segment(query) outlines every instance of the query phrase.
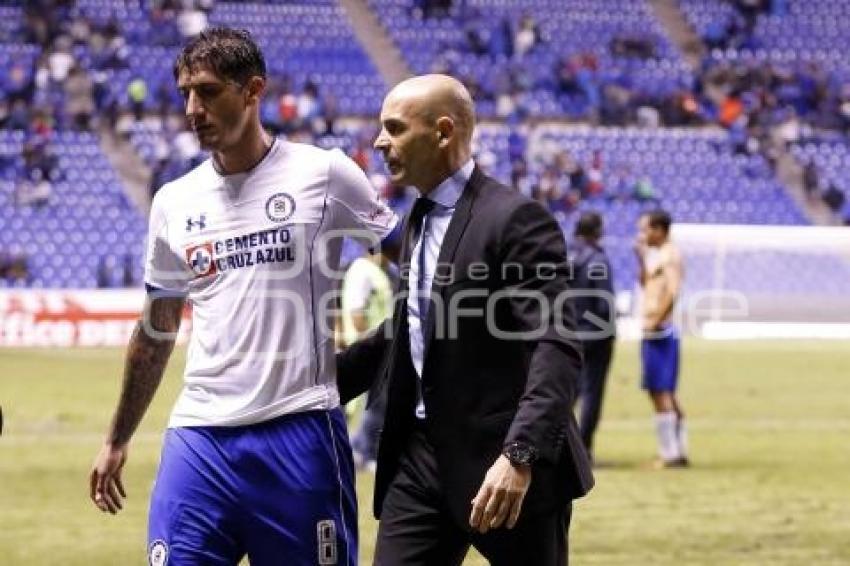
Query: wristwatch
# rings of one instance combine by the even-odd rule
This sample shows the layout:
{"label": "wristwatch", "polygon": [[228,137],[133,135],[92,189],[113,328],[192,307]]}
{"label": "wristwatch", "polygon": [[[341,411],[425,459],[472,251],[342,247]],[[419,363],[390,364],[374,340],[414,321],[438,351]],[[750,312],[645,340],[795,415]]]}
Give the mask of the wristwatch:
{"label": "wristwatch", "polygon": [[537,460],[538,454],[536,448],[528,444],[521,442],[513,442],[507,445],[506,445],[502,453],[512,464],[519,466],[527,466],[532,464]]}

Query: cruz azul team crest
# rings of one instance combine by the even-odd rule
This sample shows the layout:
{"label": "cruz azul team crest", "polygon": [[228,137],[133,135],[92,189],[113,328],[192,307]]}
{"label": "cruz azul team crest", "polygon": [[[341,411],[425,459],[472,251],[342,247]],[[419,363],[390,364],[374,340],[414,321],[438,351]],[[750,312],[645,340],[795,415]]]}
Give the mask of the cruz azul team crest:
{"label": "cruz azul team crest", "polygon": [[166,566],[168,563],[168,545],[162,540],[158,539],[151,544],[149,550],[149,566]]}
{"label": "cruz azul team crest", "polygon": [[213,248],[211,243],[205,243],[200,245],[189,247],[186,251],[186,257],[188,265],[196,277],[202,277],[216,273],[216,265],[213,254]]}
{"label": "cruz azul team crest", "polygon": [[295,210],[295,201],[289,194],[283,193],[276,193],[268,199],[265,205],[267,217],[274,222],[284,222],[291,217]]}

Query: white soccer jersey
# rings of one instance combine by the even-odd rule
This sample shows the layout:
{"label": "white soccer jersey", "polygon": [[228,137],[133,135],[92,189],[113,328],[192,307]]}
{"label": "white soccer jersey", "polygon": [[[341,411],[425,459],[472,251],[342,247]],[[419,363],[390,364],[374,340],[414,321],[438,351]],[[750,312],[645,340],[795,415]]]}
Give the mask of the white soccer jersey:
{"label": "white soccer jersey", "polygon": [[150,218],[145,278],[152,294],[159,290],[185,293],[192,306],[192,329],[182,391],[172,412],[169,427],[209,425],[233,426],[261,422],[284,414],[337,407],[340,398],[336,389],[332,325],[327,310],[335,306],[331,294],[338,286],[329,273],[338,269],[342,231],[367,230],[379,241],[391,231],[398,218],[382,203],[363,172],[339,150],[327,151],[306,145],[277,140],[262,161],[248,173],[220,176],[210,159],[181,178],[165,185],[154,197]]}

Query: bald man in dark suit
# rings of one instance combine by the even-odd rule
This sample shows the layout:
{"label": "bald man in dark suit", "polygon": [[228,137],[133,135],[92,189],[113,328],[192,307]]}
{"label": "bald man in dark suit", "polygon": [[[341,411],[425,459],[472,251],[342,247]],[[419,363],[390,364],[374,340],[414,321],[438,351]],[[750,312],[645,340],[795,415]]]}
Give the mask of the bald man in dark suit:
{"label": "bald man in dark suit", "polygon": [[339,390],[345,402],[370,388],[388,388],[387,414],[380,442],[375,485],[374,510],[380,521],[375,559],[378,565],[459,565],[472,544],[493,564],[566,565],[572,500],[585,494],[594,483],[572,411],[582,361],[569,289],[569,276],[563,235],[547,209],[485,175],[472,160],[471,142],[474,125],[474,106],[467,90],[457,80],[440,74],[410,78],[396,86],[385,99],[381,114],[381,131],[374,145],[384,156],[394,185],[415,186],[421,194],[404,226],[400,258],[402,274],[393,316],[375,333],[337,356]]}

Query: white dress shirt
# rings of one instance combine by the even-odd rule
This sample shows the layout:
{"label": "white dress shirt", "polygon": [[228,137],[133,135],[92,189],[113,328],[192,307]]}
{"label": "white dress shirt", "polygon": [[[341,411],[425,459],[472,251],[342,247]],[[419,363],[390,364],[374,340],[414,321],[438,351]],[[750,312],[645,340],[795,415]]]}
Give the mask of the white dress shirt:
{"label": "white dress shirt", "polygon": [[[423,300],[430,296],[433,278],[442,244],[457,203],[473,172],[475,162],[471,159],[457,171],[424,197],[434,201],[434,207],[423,220],[421,230],[411,254],[411,263],[408,281],[407,313],[410,338],[410,349],[414,367],[421,381],[424,359],[424,341],[423,332],[427,315],[427,306],[430,302]],[[422,420],[426,414],[421,392],[418,396],[416,416]]]}

